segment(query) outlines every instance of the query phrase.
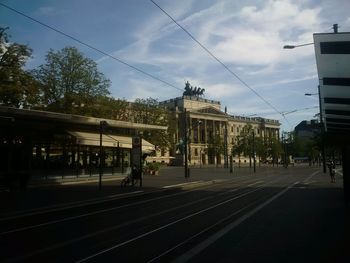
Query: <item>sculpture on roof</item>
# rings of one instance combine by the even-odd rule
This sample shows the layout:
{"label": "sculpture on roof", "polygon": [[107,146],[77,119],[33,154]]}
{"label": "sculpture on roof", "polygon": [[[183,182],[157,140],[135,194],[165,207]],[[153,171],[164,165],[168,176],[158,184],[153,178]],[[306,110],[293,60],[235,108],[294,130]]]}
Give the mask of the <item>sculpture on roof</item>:
{"label": "sculpture on roof", "polygon": [[185,85],[185,91],[183,92],[183,96],[202,96],[204,95],[205,89],[203,89],[199,87],[198,88],[196,87],[192,87],[188,81],[187,81]]}

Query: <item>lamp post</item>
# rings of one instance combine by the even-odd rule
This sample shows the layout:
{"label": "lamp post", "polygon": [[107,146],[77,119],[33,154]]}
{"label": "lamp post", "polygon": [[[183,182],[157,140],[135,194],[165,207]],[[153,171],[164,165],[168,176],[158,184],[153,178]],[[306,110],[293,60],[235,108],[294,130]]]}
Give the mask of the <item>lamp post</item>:
{"label": "lamp post", "polygon": [[284,45],[283,48],[286,49],[293,49],[299,47],[311,45],[314,45],[313,41],[312,43],[309,43],[297,45]]}
{"label": "lamp post", "polygon": [[189,178],[188,163],[188,139],[187,116],[187,112],[185,108],[184,110],[184,150],[185,172],[185,178]]}
{"label": "lamp post", "polygon": [[[224,132],[224,168],[228,168],[229,167],[228,162],[229,162],[228,157],[228,131],[227,126],[228,122],[226,119],[225,123]],[[225,107],[225,114],[227,117],[227,107]]]}
{"label": "lamp post", "polygon": [[256,152],[255,137],[255,132],[253,129],[253,168],[255,174],[256,172]]}
{"label": "lamp post", "polygon": [[324,128],[323,119],[322,108],[320,90],[320,85],[318,85],[318,93],[305,93],[305,96],[309,96],[318,95],[319,99],[319,107],[320,115],[321,141],[321,154],[323,169],[323,173],[326,173],[327,171],[325,156],[325,152],[324,137]]}
{"label": "lamp post", "polygon": [[[321,96],[320,91],[320,87],[318,84],[318,93],[305,93],[305,96],[319,95],[319,101],[320,117],[321,133],[322,143],[321,150],[323,166],[323,172],[326,173],[326,168],[325,151],[325,147],[323,139],[324,137],[324,127],[322,113]],[[297,45],[286,45],[282,47],[285,49],[293,49],[299,47],[307,46],[310,45],[314,45],[313,41],[312,43],[309,43]],[[338,31],[338,26],[337,24],[333,24],[334,33],[337,33]]]}
{"label": "lamp post", "polygon": [[100,121],[99,130],[100,128],[100,142],[99,159],[99,190],[101,190],[102,186],[103,166],[103,147],[103,143],[102,138],[103,132],[107,126],[109,124],[105,121]]}

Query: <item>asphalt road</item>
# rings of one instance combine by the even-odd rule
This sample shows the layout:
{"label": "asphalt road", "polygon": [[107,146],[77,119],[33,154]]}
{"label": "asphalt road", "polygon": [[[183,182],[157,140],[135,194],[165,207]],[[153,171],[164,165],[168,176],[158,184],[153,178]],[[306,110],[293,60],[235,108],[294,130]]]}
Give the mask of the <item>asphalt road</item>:
{"label": "asphalt road", "polygon": [[[323,174],[320,168],[296,167],[287,169],[279,168],[266,168],[255,174],[248,171],[229,176],[217,170],[194,170],[192,180],[186,181],[176,174],[144,180],[144,188],[116,189],[114,182],[104,184],[105,194],[95,195],[91,184],[77,185],[73,187],[41,189],[31,190],[27,201],[9,200],[8,204],[16,205],[21,204],[20,209],[8,209],[0,215],[0,262],[7,262],[259,262],[350,262],[349,214],[344,205],[340,177],[335,184],[331,184],[327,175]],[[61,192],[70,194],[65,199],[50,197]],[[55,202],[37,202],[31,206],[29,201],[41,199],[55,200]],[[170,175],[177,169],[168,171]]]}

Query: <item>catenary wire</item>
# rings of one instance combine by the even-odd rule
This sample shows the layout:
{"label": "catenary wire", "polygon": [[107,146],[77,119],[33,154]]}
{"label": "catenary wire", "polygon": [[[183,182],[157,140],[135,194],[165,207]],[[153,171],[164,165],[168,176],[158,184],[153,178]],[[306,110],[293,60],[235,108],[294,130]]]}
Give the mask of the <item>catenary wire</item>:
{"label": "catenary wire", "polygon": [[[41,25],[74,41],[114,60],[139,72],[151,78],[161,82],[166,85],[181,91],[183,90],[168,82],[161,79],[143,70],[124,61],[101,50],[89,44],[58,29],[54,27],[44,23],[34,18],[3,3],[0,3],[0,5],[20,15],[25,17],[30,20]],[[290,124],[288,120],[282,112],[281,112],[252,88],[236,74],[222,62],[203,45],[197,40],[184,28],[164,10],[157,4],[154,1],[150,0],[153,3],[161,10],[170,18],[196,42],[208,53],[228,71],[233,75],[245,86],[249,89],[275,111],[279,114],[282,115],[285,120]]]}
{"label": "catenary wire", "polygon": [[93,50],[110,58],[143,74],[151,78],[161,82],[166,85],[181,91],[183,90],[179,88],[170,83],[159,78],[143,70],[124,61],[101,50],[89,44],[58,29],[44,23],[36,19],[5,4],[1,3],[0,4],[0,5],[20,15],[25,17],[30,20],[34,21],[34,22],[39,24],[68,38],[76,42]]}
{"label": "catenary wire", "polygon": [[246,87],[250,90],[258,97],[263,101],[276,112],[281,115],[282,115],[285,120],[289,123],[289,122],[282,112],[280,111],[274,106],[264,98],[256,91],[251,87],[241,78],[235,73],[225,64],[219,59],[199,41],[187,30],[182,26],[169,14],[153,0],[149,0],[157,7],[167,16],[179,27],[194,41],[202,48],[212,57],[220,64],[231,74],[236,78]]}

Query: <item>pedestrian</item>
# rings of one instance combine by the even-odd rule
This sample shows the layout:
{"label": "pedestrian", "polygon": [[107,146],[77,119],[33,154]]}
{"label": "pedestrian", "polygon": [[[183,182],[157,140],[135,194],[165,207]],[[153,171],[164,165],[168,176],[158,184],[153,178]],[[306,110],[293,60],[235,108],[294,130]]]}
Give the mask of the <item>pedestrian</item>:
{"label": "pedestrian", "polygon": [[329,174],[331,178],[331,183],[335,183],[335,163],[332,159],[330,162],[329,160],[328,166],[329,170]]}

